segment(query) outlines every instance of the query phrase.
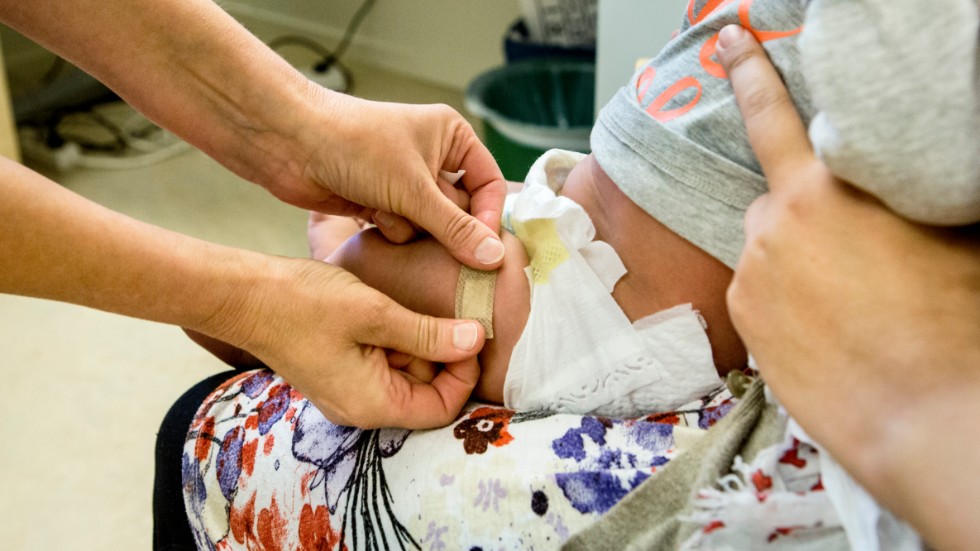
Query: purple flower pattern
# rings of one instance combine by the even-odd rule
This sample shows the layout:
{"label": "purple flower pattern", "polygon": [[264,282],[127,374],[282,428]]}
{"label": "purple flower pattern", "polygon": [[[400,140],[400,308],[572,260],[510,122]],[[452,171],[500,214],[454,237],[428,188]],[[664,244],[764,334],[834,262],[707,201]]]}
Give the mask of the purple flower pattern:
{"label": "purple flower pattern", "polygon": [[[558,544],[593,518],[604,513],[675,456],[674,426],[708,427],[729,411],[733,402],[724,396],[710,396],[684,410],[632,420],[515,411],[487,405],[471,409],[452,426],[440,431],[364,430],[332,424],[279,377],[267,372],[250,372],[227,383],[208,400],[188,434],[184,460],[185,497],[199,547],[212,549],[267,537],[270,517],[284,523],[293,548],[416,548],[439,549],[480,547],[486,549],[531,542]],[[479,524],[449,524],[421,497],[442,492],[459,518],[481,518],[488,526],[503,517],[514,523],[501,532],[470,531]],[[208,532],[202,519],[221,510],[229,511],[229,530]],[[307,500],[297,525],[297,504],[288,512],[282,508],[285,498]],[[275,478],[277,491],[265,491],[267,476]],[[517,520],[523,508],[533,520]]]}
{"label": "purple flower pattern", "polygon": [[[579,427],[567,430],[563,435],[552,442],[552,449],[559,458],[575,461],[580,470],[555,474],[556,481],[567,499],[581,513],[604,513],[642,482],[648,478],[653,470],[669,462],[669,451],[674,444],[673,425],[628,420],[624,421],[590,417],[583,417]],[[613,445],[613,436],[618,443]]]}

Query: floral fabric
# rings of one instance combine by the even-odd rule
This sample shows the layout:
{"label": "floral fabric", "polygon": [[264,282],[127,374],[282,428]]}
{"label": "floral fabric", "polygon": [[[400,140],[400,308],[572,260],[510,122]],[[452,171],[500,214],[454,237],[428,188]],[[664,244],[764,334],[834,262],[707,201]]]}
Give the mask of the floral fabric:
{"label": "floral fabric", "polygon": [[588,526],[682,451],[683,444],[721,418],[735,403],[725,388],[673,413],[626,420],[559,414],[516,412],[501,407],[471,404],[451,427],[421,432],[396,429],[364,430],[333,425],[279,377],[265,370],[240,374],[217,389],[201,407],[188,433],[183,458],[185,506],[200,549],[445,549],[556,548],[572,534]]}

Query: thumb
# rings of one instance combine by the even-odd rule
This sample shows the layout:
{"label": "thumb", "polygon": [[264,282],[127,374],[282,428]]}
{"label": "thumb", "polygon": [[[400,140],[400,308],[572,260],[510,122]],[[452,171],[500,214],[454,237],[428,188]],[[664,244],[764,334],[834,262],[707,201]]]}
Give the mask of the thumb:
{"label": "thumb", "polygon": [[447,249],[453,257],[471,268],[482,270],[489,270],[497,268],[503,260],[504,254],[503,244],[496,232],[475,217],[464,211],[440,191],[437,185],[427,185],[420,188],[426,190],[425,195],[406,204],[407,210],[401,214],[421,226]]}
{"label": "thumb", "polygon": [[363,342],[420,358],[437,362],[457,362],[475,357],[484,345],[484,330],[478,322],[470,320],[445,319],[419,314],[405,308],[390,299],[371,324],[370,334],[365,336]]}

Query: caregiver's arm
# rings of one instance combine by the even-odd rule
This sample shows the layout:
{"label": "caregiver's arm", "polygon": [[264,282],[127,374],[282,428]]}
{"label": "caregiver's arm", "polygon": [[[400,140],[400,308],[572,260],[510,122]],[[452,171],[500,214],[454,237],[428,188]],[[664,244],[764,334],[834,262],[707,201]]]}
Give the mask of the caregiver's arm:
{"label": "caregiver's arm", "polygon": [[727,27],[719,40],[719,58],[728,70],[746,121],[749,137],[772,191],[752,205],[746,217],[747,244],[728,295],[731,315],[768,384],[797,421],[884,505],[909,522],[936,548],[971,548],[980,538],[980,525],[975,518],[980,506],[980,444],[975,437],[980,418],[980,237],[978,226],[952,231],[918,226],[894,215],[875,200],[838,181],[815,156],[804,128],[778,77],[756,41]]}
{"label": "caregiver's arm", "polygon": [[[442,320],[411,313],[342,270],[317,261],[279,258],[211,244],[130,219],[87,200],[10,160],[0,159],[0,292],[64,301],[151,320],[188,327],[247,350],[280,373],[334,422],[368,427],[385,426],[426,427],[449,424],[463,406],[478,378],[475,354],[482,344],[481,327],[473,321]],[[430,384],[416,384],[387,363],[385,348],[400,350],[412,356],[449,363]]]}
{"label": "caregiver's arm", "polygon": [[[467,122],[456,112],[446,106],[407,106],[359,100],[312,84],[210,0],[0,0],[0,19],[93,74],[130,103],[246,179],[262,185],[282,200],[313,210],[368,218],[380,211],[404,216],[430,232],[465,264],[484,269],[498,266],[503,251],[497,233],[506,187],[500,171]],[[463,180],[475,218],[458,209],[435,185],[439,170],[456,171],[467,170]],[[397,240],[408,239],[411,229],[402,218],[387,216],[374,221],[394,220],[384,233]]]}

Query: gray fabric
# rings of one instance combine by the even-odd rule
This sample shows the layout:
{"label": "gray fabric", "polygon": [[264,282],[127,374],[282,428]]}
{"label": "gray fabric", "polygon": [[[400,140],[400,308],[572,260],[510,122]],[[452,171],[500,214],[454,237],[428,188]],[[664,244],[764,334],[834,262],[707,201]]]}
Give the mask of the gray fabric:
{"label": "gray fabric", "polygon": [[[932,224],[959,224],[980,222],[980,80],[977,0],[756,0],[749,4],[751,26],[764,31],[791,30],[807,20],[801,39],[791,36],[763,42],[764,47],[785,80],[798,111],[808,124],[815,149],[836,174],[875,195],[901,215]],[[724,25],[739,22],[738,8],[747,2],[733,2],[702,19],[698,15],[708,1],[695,0],[678,36],[603,108],[591,137],[596,160],[625,193],[654,218],[733,268],[744,244],[742,220],[746,206],[767,188],[757,161],[752,153],[727,79],[712,75],[699,60],[703,45]],[[566,549],[675,549],[693,530],[676,519],[689,510],[691,491],[708,485],[729,468],[736,452],[750,458],[780,425],[761,411],[761,386],[757,385],[731,413],[688,451],[622,501],[591,528],[568,541]],[[701,96],[692,88],[673,97],[660,111],[682,108],[698,96],[697,106],[677,118],[660,122],[644,111],[675,83],[690,76],[698,81]],[[638,83],[648,67],[655,67],[656,77],[639,99]]]}
{"label": "gray fabric", "polygon": [[940,225],[968,224],[980,221],[980,49],[977,0],[822,0],[813,2],[808,11],[806,30],[801,39],[804,72],[819,112],[810,125],[810,136],[816,150],[835,174],[874,195],[898,213],[924,223]]}
{"label": "gray fabric", "polygon": [[[702,46],[725,25],[739,22],[738,1],[713,12],[694,26],[686,17],[679,35],[625,85],[601,111],[591,137],[591,146],[597,162],[630,199],[666,226],[731,267],[736,265],[744,243],[742,221],[746,207],[767,189],[760,167],[749,146],[744,127],[728,80],[708,73],[698,59]],[[807,121],[812,116],[813,107],[798,68],[799,54],[796,35],[763,43],[767,52],[786,80],[797,107]],[[700,95],[694,108],[677,118],[662,123],[644,111],[678,82],[689,77],[696,79],[700,87]],[[752,5],[752,19],[757,28],[787,30],[799,27],[804,17],[804,6],[797,0],[756,0]],[[690,88],[669,101],[662,110],[681,108],[696,97],[696,89]],[[639,102],[637,85],[646,67],[654,68],[656,77]],[[705,2],[697,1],[696,17]]]}
{"label": "gray fabric", "polygon": [[712,487],[721,476],[728,473],[736,455],[740,455],[749,463],[759,451],[780,441],[784,433],[786,423],[773,404],[765,402],[763,381],[756,380],[733,410],[709,430],[707,434],[679,457],[670,462],[663,470],[621,501],[592,526],[569,539],[562,549],[573,550],[675,549],[693,534],[696,526],[678,520],[691,511],[691,498],[698,489]]}
{"label": "gray fabric", "polygon": [[[786,83],[799,113],[809,125],[816,148],[837,174],[876,195],[901,214],[932,223],[960,223],[980,221],[980,124],[978,103],[977,34],[977,0],[938,0],[927,6],[914,0],[761,0],[731,3],[700,18],[707,2],[696,0],[678,35],[603,107],[590,141],[597,161],[624,193],[657,220],[733,268],[744,244],[742,221],[746,206],[767,188],[751,149],[728,80],[720,75],[710,56],[701,62],[702,49],[724,25],[740,22],[739,7],[747,5],[752,28],[762,31],[787,31],[799,28],[807,16],[803,38],[793,35],[764,41],[763,45]],[[661,122],[645,111],[681,81],[690,85],[660,108],[660,112],[696,105],[678,117]],[[637,87],[648,68],[656,74],[645,91]]]}

